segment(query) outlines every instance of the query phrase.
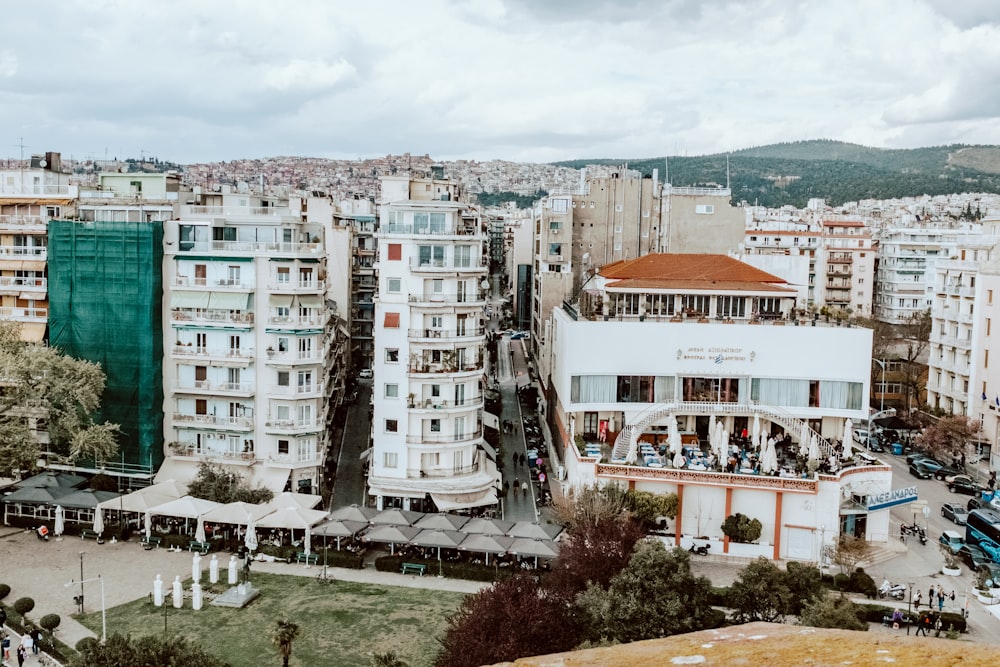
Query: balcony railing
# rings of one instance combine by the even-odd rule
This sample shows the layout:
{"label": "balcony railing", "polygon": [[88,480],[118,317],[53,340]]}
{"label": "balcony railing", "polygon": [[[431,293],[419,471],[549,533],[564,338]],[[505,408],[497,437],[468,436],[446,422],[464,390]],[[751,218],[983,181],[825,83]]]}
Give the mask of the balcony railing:
{"label": "balcony railing", "polygon": [[0,195],[11,196],[68,196],[75,197],[79,191],[77,185],[44,185],[40,184],[36,185],[32,184],[24,185],[6,185],[0,184]]}
{"label": "balcony railing", "polygon": [[220,310],[185,309],[172,309],[170,318],[174,321],[188,321],[202,323],[229,323],[250,324],[254,323],[254,313],[250,312],[244,312]]}
{"label": "balcony railing", "polygon": [[13,257],[20,258],[24,258],[47,259],[47,247],[43,246],[18,246],[0,246],[0,259],[4,259]]}
{"label": "balcony railing", "polygon": [[47,278],[14,277],[5,276],[0,278],[0,288],[8,288],[45,291],[47,288]]}
{"label": "balcony railing", "polygon": [[484,400],[482,396],[476,396],[457,401],[453,400],[443,400],[439,398],[413,399],[408,400],[407,407],[411,409],[419,409],[434,410],[456,408],[468,408],[481,406]]}
{"label": "balcony railing", "polygon": [[409,294],[409,303],[453,304],[456,303],[473,303],[485,301],[485,294],[481,292],[477,291],[471,294],[438,293],[416,294]]}
{"label": "balcony railing", "polygon": [[294,315],[272,315],[268,316],[268,323],[278,325],[301,326],[321,326],[327,321],[328,317],[317,315],[304,316]]}
{"label": "balcony railing", "polygon": [[473,272],[481,272],[489,267],[484,257],[480,260],[459,261],[437,260],[423,260],[411,258],[410,263],[410,267],[413,272],[435,272],[439,271],[444,272],[466,271]]}
{"label": "balcony railing", "polygon": [[175,286],[190,287],[201,287],[215,289],[221,288],[226,289],[249,290],[255,289],[254,282],[240,279],[229,279],[177,276],[174,282]]}
{"label": "balcony railing", "polygon": [[271,280],[268,284],[268,289],[274,292],[289,292],[312,291],[321,291],[325,289],[325,281],[320,280],[298,281],[279,281]]}
{"label": "balcony railing", "polygon": [[40,216],[16,215],[0,215],[0,228],[12,228],[18,231],[23,231],[27,232],[36,231],[43,232],[47,230],[47,224],[46,219]]}
{"label": "balcony railing", "polygon": [[8,307],[0,307],[0,317],[12,319],[33,319],[35,318],[44,319],[48,317],[48,312],[47,308],[30,308]]}
{"label": "balcony railing", "polygon": [[426,435],[407,435],[406,440],[407,444],[451,444],[476,440],[482,437],[482,430],[481,425],[478,429],[466,434],[444,435],[436,435],[432,434]]}
{"label": "balcony railing", "polygon": [[183,356],[208,357],[250,359],[254,359],[256,355],[254,349],[212,348],[200,347],[188,345],[175,345],[172,350],[172,354]]}
{"label": "balcony railing", "polygon": [[178,384],[177,390],[183,392],[189,391],[201,392],[218,391],[223,392],[246,393],[251,393],[255,391],[255,383],[249,383],[211,382],[207,380],[203,380],[190,383]]}
{"label": "balcony railing", "polygon": [[387,223],[382,226],[380,230],[381,234],[421,235],[466,236],[479,235],[479,230],[476,225],[455,225],[415,226],[412,224],[405,224]]}
{"label": "balcony railing", "polygon": [[167,443],[172,453],[177,456],[181,456],[198,457],[208,459],[223,459],[229,461],[236,461],[253,462],[256,457],[255,451],[235,451],[227,449],[215,449],[202,446],[200,448],[196,443],[178,442],[173,442]]}
{"label": "balcony railing", "polygon": [[319,422],[315,419],[300,420],[294,419],[289,419],[285,420],[275,420],[267,421],[265,427],[272,430],[291,431],[314,430],[320,426]]}
{"label": "balcony railing", "polygon": [[241,217],[290,218],[295,216],[288,207],[261,207],[237,206],[182,205],[180,209],[181,216],[229,217]]}
{"label": "balcony railing", "polygon": [[412,361],[409,365],[408,370],[411,373],[426,373],[430,374],[459,373],[481,371],[484,369],[482,361],[472,362],[467,362],[461,365],[450,363],[436,363],[416,361]]}
{"label": "balcony railing", "polygon": [[324,350],[320,349],[305,351],[291,351],[279,352],[269,349],[266,353],[269,361],[277,363],[319,363],[325,358],[325,354]]}
{"label": "balcony railing", "polygon": [[252,419],[244,417],[236,417],[183,413],[175,412],[172,416],[173,422],[184,423],[191,423],[217,426],[241,428],[252,428],[253,424]]}
{"label": "balcony railing", "polygon": [[318,460],[318,454],[315,452],[307,452],[309,453],[295,454],[288,453],[282,454],[273,454],[268,456],[268,461],[274,463],[286,464],[305,463],[310,463]]}
{"label": "balcony railing", "polygon": [[429,468],[407,469],[407,477],[412,479],[417,478],[447,478],[472,475],[480,471],[480,466],[476,464],[454,468]]}
{"label": "balcony railing", "polygon": [[251,242],[237,241],[180,241],[179,246],[180,252],[204,253],[209,252],[227,252],[240,254],[257,253],[303,255],[315,256],[322,253],[322,243]]}
{"label": "balcony railing", "polygon": [[474,327],[470,326],[462,329],[451,330],[433,329],[412,329],[408,330],[408,337],[412,339],[442,339],[472,337],[476,337],[485,335],[486,327]]}

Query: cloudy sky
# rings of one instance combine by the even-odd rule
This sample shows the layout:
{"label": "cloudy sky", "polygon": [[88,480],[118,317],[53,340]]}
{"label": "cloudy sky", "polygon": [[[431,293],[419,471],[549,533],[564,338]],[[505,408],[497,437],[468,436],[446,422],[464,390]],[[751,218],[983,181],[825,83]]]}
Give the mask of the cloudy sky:
{"label": "cloudy sky", "polygon": [[954,143],[1000,143],[1000,2],[989,0],[372,0],[366,2],[331,0],[62,0],[4,4],[0,33],[0,157],[48,150],[77,158],[152,155],[181,163],[283,155],[353,158],[407,152],[435,157],[540,161],[589,157],[637,157],[710,153],[781,141],[827,137],[886,148]]}

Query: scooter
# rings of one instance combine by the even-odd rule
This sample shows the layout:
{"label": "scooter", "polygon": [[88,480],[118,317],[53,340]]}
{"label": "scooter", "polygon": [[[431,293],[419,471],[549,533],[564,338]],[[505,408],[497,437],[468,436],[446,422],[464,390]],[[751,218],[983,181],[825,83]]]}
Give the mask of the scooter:
{"label": "scooter", "polygon": [[883,599],[887,597],[897,600],[902,600],[905,598],[907,587],[902,584],[891,584],[888,580],[884,580],[878,591],[878,596]]}
{"label": "scooter", "polygon": [[927,543],[927,538],[925,529],[917,523],[913,524],[914,525],[901,524],[901,537],[905,540],[905,535],[916,535],[923,546]]}
{"label": "scooter", "polygon": [[702,545],[692,544],[688,551],[691,553],[702,556],[707,556],[710,549],[710,544]]}

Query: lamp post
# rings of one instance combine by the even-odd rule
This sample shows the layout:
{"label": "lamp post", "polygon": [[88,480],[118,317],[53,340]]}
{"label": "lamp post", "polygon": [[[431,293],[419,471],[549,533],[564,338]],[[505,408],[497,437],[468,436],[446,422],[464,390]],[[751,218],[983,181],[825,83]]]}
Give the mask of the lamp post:
{"label": "lamp post", "polygon": [[911,634],[910,633],[910,626],[912,621],[911,612],[912,603],[913,597],[913,591],[915,586],[915,582],[908,582],[909,588],[909,594],[906,623],[907,627],[907,635]]}
{"label": "lamp post", "polygon": [[885,376],[886,368],[886,364],[884,360],[876,359],[872,359],[872,363],[876,363],[880,366],[881,372],[881,377],[880,408],[880,412],[884,412],[884,399],[886,388],[886,380]]}
{"label": "lamp post", "polygon": [[[83,584],[96,581],[100,582],[101,597],[102,630],[101,641],[103,644],[106,640],[106,615],[105,592],[102,574],[96,577],[88,579],[82,579],[78,582],[81,587],[81,591],[83,590]],[[75,585],[77,582],[72,580],[63,586],[68,587]],[[81,612],[83,604],[83,596],[81,592],[80,602]],[[82,554],[81,552],[81,567],[82,565]]]}

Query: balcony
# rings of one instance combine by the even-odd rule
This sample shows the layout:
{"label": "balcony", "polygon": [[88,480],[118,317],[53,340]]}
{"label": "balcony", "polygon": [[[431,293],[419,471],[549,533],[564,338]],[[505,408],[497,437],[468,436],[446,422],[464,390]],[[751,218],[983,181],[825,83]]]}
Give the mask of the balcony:
{"label": "balcony", "polygon": [[275,386],[270,390],[269,395],[276,396],[284,396],[298,398],[307,398],[316,397],[322,394],[324,383],[320,382],[313,382],[307,384],[283,386]]}
{"label": "balcony", "polygon": [[272,281],[268,283],[268,290],[277,293],[290,293],[307,292],[324,291],[326,287],[325,282],[321,280],[301,281]]}
{"label": "balcony", "polygon": [[411,479],[420,478],[434,478],[438,479],[460,477],[473,475],[480,472],[480,465],[476,464],[455,468],[446,468],[442,467],[436,468],[407,469],[407,477]]}
{"label": "balcony", "polygon": [[474,327],[470,326],[462,329],[453,330],[431,329],[412,329],[408,330],[408,339],[415,342],[424,342],[443,341],[481,337],[485,336],[486,331],[485,327]]}
{"label": "balcony", "polygon": [[472,443],[482,438],[482,424],[474,431],[464,434],[442,435],[438,434],[416,435],[406,435],[406,444],[445,444]]}
{"label": "balcony", "polygon": [[34,259],[47,261],[47,247],[43,246],[21,246],[17,245],[11,246],[0,246],[0,260],[21,259]]}
{"label": "balcony", "polygon": [[239,241],[180,241],[178,255],[186,253],[199,254],[231,254],[236,256],[259,255],[270,257],[319,257],[323,250],[321,243],[250,242]]}
{"label": "balcony", "polygon": [[79,192],[79,187],[75,185],[44,185],[40,184],[18,185],[6,185],[0,184],[0,195],[7,197],[15,196],[22,197],[28,196],[32,197],[47,196],[59,198],[76,197]]}
{"label": "balcony", "polygon": [[485,260],[471,261],[460,262],[441,260],[426,260],[422,261],[411,257],[410,266],[411,272],[416,273],[486,273],[488,270],[488,266]]}
{"label": "balcony", "polygon": [[16,277],[2,276],[0,279],[0,289],[9,291],[22,292],[32,292],[44,296],[47,289],[47,278]]}
{"label": "balcony", "polygon": [[176,389],[176,393],[206,393],[236,395],[252,396],[255,391],[255,383],[210,382],[206,380],[197,381],[177,384]]}
{"label": "balcony", "polygon": [[47,231],[47,223],[46,219],[40,216],[14,215],[0,215],[0,231],[22,234],[34,232],[37,233],[43,233]]}
{"label": "balcony", "polygon": [[330,317],[327,315],[309,315],[305,316],[295,315],[275,315],[271,314],[268,318],[267,322],[276,326],[293,328],[300,327],[312,327],[323,326]]}
{"label": "balcony", "polygon": [[379,236],[394,235],[465,236],[478,236],[480,232],[478,226],[474,224],[454,224],[418,226],[410,224],[384,223],[380,230]]}
{"label": "balcony", "polygon": [[187,322],[203,324],[253,324],[255,317],[253,312],[246,312],[219,310],[185,309],[172,309],[171,314],[171,321],[180,322]]}
{"label": "balcony", "polygon": [[178,426],[192,425],[211,426],[239,430],[250,430],[254,427],[252,419],[244,417],[233,417],[202,414],[195,414],[174,412],[172,415],[173,422]]}
{"label": "balcony", "polygon": [[424,375],[438,375],[447,374],[457,376],[469,373],[482,373],[485,369],[482,361],[467,362],[461,367],[453,363],[444,363],[424,362],[416,360],[411,362],[408,368],[408,373],[415,376]]}
{"label": "balcony", "polygon": [[235,360],[240,360],[251,361],[255,359],[256,355],[253,349],[214,348],[198,347],[190,345],[175,345],[172,349],[172,355],[180,357],[190,357],[202,359]]}
{"label": "balcony", "polygon": [[239,465],[252,465],[256,460],[256,454],[252,451],[235,451],[228,449],[217,449],[204,446],[199,447],[194,443],[173,441],[167,444],[173,456],[178,457],[186,457],[210,461],[217,461]]}
{"label": "balcony", "polygon": [[214,290],[228,290],[247,291],[256,289],[255,284],[251,281],[227,278],[223,279],[181,276],[176,276],[174,282],[175,286],[191,288],[202,288]]}
{"label": "balcony", "polygon": [[293,454],[290,453],[276,454],[269,455],[267,459],[270,463],[291,465],[300,464],[314,464],[319,462],[319,456],[317,452],[313,452]]}
{"label": "balcony", "polygon": [[321,425],[319,421],[315,419],[301,420],[288,419],[286,420],[274,420],[265,422],[265,428],[269,433],[288,434],[314,432],[320,429]]}
{"label": "balcony", "polygon": [[461,303],[473,305],[480,305],[485,303],[485,292],[476,291],[472,294],[438,293],[414,294],[410,294],[408,298],[409,303],[424,306],[434,306],[446,304],[454,304]]}
{"label": "balcony", "polygon": [[849,264],[853,263],[853,255],[850,253],[835,253],[829,255],[828,260],[828,264]]}
{"label": "balcony", "polygon": [[464,399],[460,401],[448,400],[444,400],[440,398],[412,399],[408,400],[407,407],[413,410],[435,412],[433,411],[458,409],[463,410],[483,407],[483,396],[477,396]]}
{"label": "balcony", "polygon": [[29,322],[43,322],[47,321],[48,313],[48,309],[44,308],[0,307],[0,318]]}
{"label": "balcony", "polygon": [[307,364],[318,364],[323,362],[325,358],[325,353],[323,349],[300,351],[289,351],[279,352],[269,348],[266,353],[267,355],[267,362],[282,365]]}

